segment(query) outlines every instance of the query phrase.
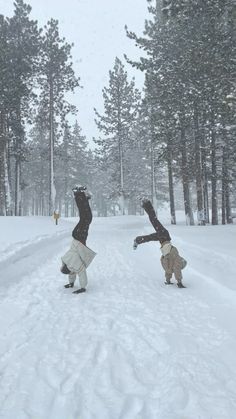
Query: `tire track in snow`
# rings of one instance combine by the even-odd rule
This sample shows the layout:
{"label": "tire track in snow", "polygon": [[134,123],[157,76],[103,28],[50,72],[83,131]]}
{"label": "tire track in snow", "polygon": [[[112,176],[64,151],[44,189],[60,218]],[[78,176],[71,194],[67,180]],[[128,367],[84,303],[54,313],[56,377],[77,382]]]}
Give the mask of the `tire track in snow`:
{"label": "tire track in snow", "polygon": [[14,253],[2,261],[0,263],[1,280],[0,281],[0,290],[3,294],[6,288],[22,280],[26,276],[30,275],[34,271],[41,265],[48,263],[55,254],[58,254],[62,246],[62,242],[68,235],[68,231],[66,232],[60,232],[52,236],[39,240],[39,237],[35,241],[31,241],[27,245],[25,241],[23,247],[19,249],[20,244],[15,248]]}

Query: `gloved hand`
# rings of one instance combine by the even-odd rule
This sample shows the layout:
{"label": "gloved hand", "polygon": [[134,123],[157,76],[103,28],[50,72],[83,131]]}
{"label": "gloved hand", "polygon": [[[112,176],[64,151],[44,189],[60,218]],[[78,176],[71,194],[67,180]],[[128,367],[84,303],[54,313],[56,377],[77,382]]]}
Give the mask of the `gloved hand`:
{"label": "gloved hand", "polygon": [[135,238],[133,245],[133,249],[136,250],[138,246],[138,244]]}

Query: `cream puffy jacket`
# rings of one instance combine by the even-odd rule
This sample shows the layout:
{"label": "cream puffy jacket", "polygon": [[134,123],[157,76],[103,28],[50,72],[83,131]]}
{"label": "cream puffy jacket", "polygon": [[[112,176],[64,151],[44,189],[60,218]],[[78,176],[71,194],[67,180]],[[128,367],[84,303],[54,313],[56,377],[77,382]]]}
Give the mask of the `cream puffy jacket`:
{"label": "cream puffy jacket", "polygon": [[82,270],[87,268],[92,261],[96,255],[96,253],[76,239],[72,239],[71,247],[70,248],[61,259],[63,263],[67,265],[68,269],[72,272],[76,273],[80,273]]}
{"label": "cream puffy jacket", "polygon": [[172,244],[169,242],[164,242],[161,247],[160,249],[163,256],[165,256],[170,253],[170,252],[172,248]]}

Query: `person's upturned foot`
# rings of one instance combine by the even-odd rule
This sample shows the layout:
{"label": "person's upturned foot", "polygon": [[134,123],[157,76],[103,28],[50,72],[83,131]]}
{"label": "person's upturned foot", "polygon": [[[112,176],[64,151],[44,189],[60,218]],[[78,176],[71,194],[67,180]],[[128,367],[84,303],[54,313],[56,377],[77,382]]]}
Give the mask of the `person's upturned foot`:
{"label": "person's upturned foot", "polygon": [[87,291],[86,290],[85,288],[81,288],[73,292],[75,294],[83,293]]}
{"label": "person's upturned foot", "polygon": [[183,282],[179,282],[178,284],[177,282],[177,286],[180,288],[187,288],[181,283]]}
{"label": "person's upturned foot", "polygon": [[142,197],[141,199],[140,197],[140,202],[142,207],[144,207],[146,203],[147,204],[150,200],[148,198],[144,197]]}
{"label": "person's upturned foot", "polygon": [[75,193],[80,192],[84,192],[88,189],[84,186],[76,186],[71,190]]}
{"label": "person's upturned foot", "polygon": [[88,191],[86,186],[75,186],[72,190],[74,194],[75,198],[77,195],[77,197],[79,196],[83,197],[85,195],[88,200],[91,199],[92,195],[89,191]]}
{"label": "person's upturned foot", "polygon": [[63,286],[66,288],[73,288],[74,287],[74,283],[69,283]]}
{"label": "person's upturned foot", "polygon": [[144,198],[141,203],[142,208],[147,212],[153,211],[153,207],[151,201],[148,199]]}

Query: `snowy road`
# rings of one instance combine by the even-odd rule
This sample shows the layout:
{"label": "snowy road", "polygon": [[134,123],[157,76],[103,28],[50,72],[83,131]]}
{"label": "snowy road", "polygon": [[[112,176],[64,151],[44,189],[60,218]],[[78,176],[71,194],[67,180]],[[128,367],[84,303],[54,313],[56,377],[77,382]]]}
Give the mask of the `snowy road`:
{"label": "snowy road", "polygon": [[[234,240],[236,226],[211,228],[172,226],[170,230],[174,242],[188,262],[188,266],[183,272],[186,289],[180,290],[175,285],[167,287],[163,284],[163,273],[160,266],[158,244],[149,243],[132,250],[132,241],[135,236],[152,231],[145,217],[118,217],[106,219],[94,219],[87,244],[98,253],[88,272],[89,280],[88,293],[75,295],[62,287],[66,279],[59,273],[60,257],[70,244],[70,232],[73,224],[66,223],[61,231],[38,239],[30,238],[23,248],[12,246],[14,251],[7,250],[1,259],[0,316],[1,320],[0,337],[0,419],[236,419],[236,333],[235,329],[236,309],[236,285],[234,279],[236,256]],[[223,250],[219,244],[223,232],[224,236]]]}

